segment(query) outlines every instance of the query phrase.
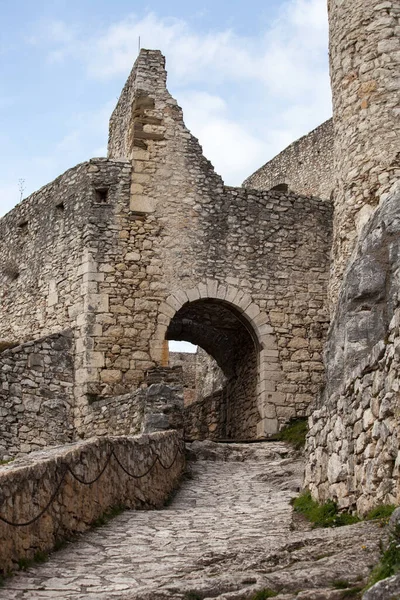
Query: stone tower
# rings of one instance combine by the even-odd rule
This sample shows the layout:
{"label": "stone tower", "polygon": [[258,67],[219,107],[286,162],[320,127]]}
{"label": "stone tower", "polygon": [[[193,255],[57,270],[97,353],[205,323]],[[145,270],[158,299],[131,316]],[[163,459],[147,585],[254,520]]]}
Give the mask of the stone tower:
{"label": "stone tower", "polygon": [[333,309],[340,289],[343,273],[362,227],[377,207],[383,195],[387,193],[400,174],[400,34],[400,2],[396,0],[328,0],[330,35],[330,62],[334,120],[336,182],[334,195],[335,211],[333,253],[333,267],[330,285],[330,302]]}

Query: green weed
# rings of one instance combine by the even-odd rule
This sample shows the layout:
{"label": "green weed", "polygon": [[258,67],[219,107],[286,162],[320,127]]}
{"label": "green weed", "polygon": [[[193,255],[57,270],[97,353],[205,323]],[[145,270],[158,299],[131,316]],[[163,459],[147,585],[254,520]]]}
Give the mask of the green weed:
{"label": "green weed", "polygon": [[269,588],[263,588],[265,589],[261,590],[254,595],[251,600],[265,600],[275,597],[279,594]]}
{"label": "green weed", "polygon": [[391,515],[396,508],[396,506],[394,505],[380,505],[371,510],[366,516],[365,519],[368,520],[389,519]]}
{"label": "green weed", "polygon": [[117,505],[107,509],[107,510],[94,521],[91,523],[92,527],[99,527],[103,526],[109,522],[109,521],[117,516],[126,510],[126,507],[121,505]]}
{"label": "green weed", "polygon": [[329,500],[323,504],[320,504],[312,499],[310,492],[307,490],[298,497],[293,500],[292,503],[294,510],[302,514],[312,523],[314,527],[335,527],[352,524],[359,522],[360,520],[357,516],[342,512],[339,512],[336,503],[331,500]]}
{"label": "green weed", "polygon": [[40,564],[46,562],[48,559],[48,554],[45,552],[41,551],[37,551],[31,559],[24,557],[20,558],[18,561],[18,565],[19,569],[25,571],[31,567],[36,564]]}
{"label": "green weed", "polygon": [[293,419],[277,434],[272,438],[278,441],[284,441],[290,443],[295,449],[299,451],[303,449],[305,445],[306,436],[308,431],[308,418],[299,418],[297,419]]}
{"label": "green weed", "polygon": [[387,548],[382,554],[380,561],[376,567],[372,571],[368,585],[368,588],[380,581],[386,578],[394,575],[400,571],[400,526],[397,526],[394,533],[392,535]]}

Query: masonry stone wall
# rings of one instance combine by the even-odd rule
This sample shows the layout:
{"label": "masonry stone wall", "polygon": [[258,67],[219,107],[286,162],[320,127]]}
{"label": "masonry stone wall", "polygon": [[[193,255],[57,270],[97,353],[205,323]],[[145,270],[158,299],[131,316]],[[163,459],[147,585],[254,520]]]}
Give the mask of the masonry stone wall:
{"label": "masonry stone wall", "polygon": [[320,502],[333,497],[342,508],[356,508],[360,514],[365,514],[377,504],[400,504],[400,397],[399,378],[400,374],[399,355],[400,325],[399,290],[400,256],[400,191],[383,201],[360,235],[352,261],[346,272],[344,283],[326,347],[327,385],[320,404],[310,417],[310,429],[307,442],[308,461],[306,470],[305,483]]}
{"label": "masonry stone wall", "polygon": [[[256,347],[257,378],[253,401],[258,411],[257,435],[275,432],[289,417],[305,413],[324,380],[321,351],[327,327],[326,297],[332,212],[330,204],[308,196],[226,187],[202,153],[200,145],[184,125],[182,111],[167,91],[164,59],[159,52],[142,50],[110,121],[109,159],[96,159],[75,168],[22,203],[1,221],[5,265],[18,258],[27,268],[11,281],[9,275],[3,291],[3,314],[1,334],[4,340],[69,327],[75,330],[75,400],[74,423],[78,435],[84,435],[91,399],[127,395],[142,384],[148,371],[168,364],[167,330],[178,309],[197,300],[219,302],[242,316]],[[29,221],[23,247],[20,242],[21,220]],[[62,212],[64,225],[56,220]]]}
{"label": "masonry stone wall", "polygon": [[[179,482],[185,462],[181,439],[177,432],[162,432],[135,437],[110,437],[94,438],[50,450],[33,453],[29,456],[0,467],[0,574],[18,567],[18,561],[22,559],[33,559],[36,553],[50,551],[61,541],[76,533],[86,531],[107,509],[118,506],[133,509],[160,508]],[[15,524],[34,523],[23,526],[13,526],[2,519]],[[44,510],[43,515],[35,519]]]}
{"label": "masonry stone wall", "polygon": [[331,310],[334,311],[343,273],[362,227],[377,207],[382,196],[388,192],[391,186],[400,176],[400,149],[399,145],[400,129],[399,107],[400,99],[399,73],[400,67],[400,4],[398,0],[328,0],[330,32],[331,82],[333,98],[335,153],[335,217],[333,251],[333,270],[330,286]]}
{"label": "masonry stone wall", "polygon": [[172,385],[164,382],[150,384],[148,387],[143,387],[124,395],[95,400],[90,403],[84,422],[85,437],[111,435],[131,435],[169,429],[182,430],[183,390],[183,385]]}
{"label": "masonry stone wall", "polygon": [[331,199],[334,185],[334,162],[333,149],[334,145],[333,132],[333,121],[330,119],[306,135],[297,140],[251,175],[244,181],[243,186],[247,188],[262,190],[270,190],[277,186],[287,185],[287,189],[299,194],[310,195],[324,199]]}
{"label": "masonry stone wall", "polygon": [[0,353],[0,460],[4,460],[51,445],[65,443],[72,440],[74,431],[73,422],[74,397],[73,392],[74,368],[74,341],[70,331],[60,334],[54,334],[41,339],[11,348]]}
{"label": "masonry stone wall", "polygon": [[16,342],[26,341],[34,337],[39,337],[71,327],[79,314],[83,312],[82,275],[79,271],[84,251],[86,233],[95,192],[90,186],[90,165],[82,164],[70,170],[26,199],[0,220],[0,304],[2,315],[0,322],[0,340]]}
{"label": "masonry stone wall", "polygon": [[182,368],[182,377],[184,388],[184,405],[187,405],[193,402],[197,396],[197,375],[198,351],[196,352],[169,352],[169,363],[171,367],[178,366]]}

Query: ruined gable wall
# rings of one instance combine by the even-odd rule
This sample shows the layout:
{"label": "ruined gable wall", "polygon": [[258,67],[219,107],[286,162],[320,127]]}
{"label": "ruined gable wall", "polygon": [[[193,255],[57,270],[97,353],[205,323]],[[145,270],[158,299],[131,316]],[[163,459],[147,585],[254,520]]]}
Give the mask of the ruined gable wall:
{"label": "ruined gable wall", "polygon": [[73,440],[73,413],[74,401],[73,390],[74,372],[73,363],[74,341],[71,332],[56,334],[0,352],[0,460],[8,459],[17,455],[27,453],[48,446],[67,442]]}
{"label": "ruined gable wall", "polygon": [[335,153],[335,211],[333,253],[333,271],[330,283],[331,309],[334,310],[342,280],[342,276],[362,227],[377,207],[380,199],[400,177],[399,148],[400,128],[399,110],[400,98],[399,74],[400,66],[400,4],[398,0],[328,0],[330,32],[331,81],[333,97]]}
{"label": "ruined gable wall", "polygon": [[331,118],[311,132],[297,140],[259,169],[244,181],[243,187],[261,190],[269,190],[278,185],[284,183],[288,185],[289,189],[298,194],[310,195],[324,199],[330,199],[334,185],[333,128],[333,123]]}
{"label": "ruined gable wall", "polygon": [[[269,313],[271,332],[277,336],[279,351],[270,350],[271,363],[275,365],[268,382],[275,419],[282,421],[297,413],[303,414],[323,380],[320,353],[327,325],[325,303],[331,212],[330,205],[312,198],[274,192],[270,193],[225,187],[203,155],[198,142],[185,127],[181,110],[165,88],[164,59],[157,51],[142,51],[134,71],[136,79],[125,90],[111,121],[109,148],[110,158],[126,158],[132,162],[132,182],[129,199],[120,197],[108,222],[100,225],[107,230],[92,257],[97,294],[106,299],[105,305],[95,307],[91,317],[96,325],[90,333],[94,362],[86,371],[87,377],[81,391],[104,396],[126,393],[144,380],[146,371],[163,362],[165,349],[165,331],[174,310],[167,298],[201,284],[207,289],[210,281],[231,286],[252,297],[259,308]],[[123,119],[123,127],[118,124],[118,113]],[[135,103],[137,96],[141,99],[139,108]],[[127,129],[135,134],[126,138]],[[127,126],[126,113],[132,118]],[[101,226],[95,221],[93,229]]]}

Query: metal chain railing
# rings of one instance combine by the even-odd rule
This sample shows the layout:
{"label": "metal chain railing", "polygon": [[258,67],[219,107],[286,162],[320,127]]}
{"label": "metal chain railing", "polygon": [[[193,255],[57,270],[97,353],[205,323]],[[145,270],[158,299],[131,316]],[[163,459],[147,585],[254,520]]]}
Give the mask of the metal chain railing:
{"label": "metal chain railing", "polygon": [[78,476],[67,463],[63,463],[63,472],[60,479],[57,484],[55,489],[45,507],[34,517],[28,521],[17,523],[11,521],[0,515],[0,520],[6,524],[15,527],[23,527],[31,525],[44,515],[55,500],[68,473],[80,484],[89,486],[92,485],[100,479],[104,473],[113,456],[119,466],[127,476],[136,479],[140,479],[148,475],[153,469],[158,461],[163,470],[168,470],[172,468],[176,461],[179,454],[184,454],[185,450],[184,442],[181,442],[178,446],[175,454],[170,464],[166,466],[162,461],[159,455],[155,453],[155,457],[150,467],[143,473],[139,475],[130,472],[121,462],[117,455],[113,446],[111,444],[111,450],[107,457],[104,465],[96,477],[90,481],[86,481]]}

